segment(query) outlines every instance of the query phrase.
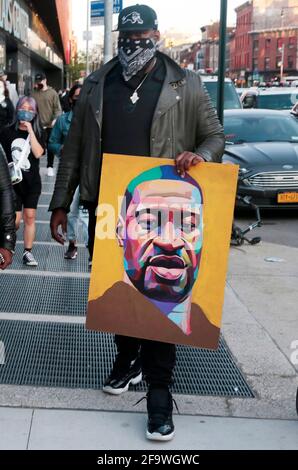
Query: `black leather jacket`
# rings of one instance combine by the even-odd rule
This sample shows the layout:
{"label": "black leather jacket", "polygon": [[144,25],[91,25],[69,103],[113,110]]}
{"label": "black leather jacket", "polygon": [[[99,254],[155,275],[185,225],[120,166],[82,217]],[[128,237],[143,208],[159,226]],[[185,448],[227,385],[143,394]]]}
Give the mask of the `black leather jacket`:
{"label": "black leather jacket", "polygon": [[15,219],[15,215],[14,200],[13,191],[10,178],[8,166],[5,154],[1,146],[0,147],[0,247],[13,251],[14,251],[15,247],[16,240]]}
{"label": "black leather jacket", "polygon": [[[165,65],[166,75],[160,96],[153,117],[150,135],[150,154],[154,157],[174,158],[184,151],[188,151],[199,154],[207,161],[221,162],[221,158],[224,150],[224,133],[200,77],[193,72],[181,69],[174,61],[164,54],[158,53]],[[68,209],[72,201],[73,195],[79,183],[82,202],[96,202],[98,193],[101,167],[101,137],[103,102],[103,92],[105,77],[119,61],[116,57],[88,77],[85,82],[73,117],[69,133],[66,139],[58,171],[54,193],[50,206],[50,210],[61,208]]]}

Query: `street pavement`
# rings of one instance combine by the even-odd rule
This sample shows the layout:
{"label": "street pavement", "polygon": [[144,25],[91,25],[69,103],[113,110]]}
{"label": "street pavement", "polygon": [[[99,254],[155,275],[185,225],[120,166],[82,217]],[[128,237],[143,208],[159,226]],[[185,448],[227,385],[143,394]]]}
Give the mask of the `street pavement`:
{"label": "street pavement", "polygon": [[[175,396],[180,413],[174,416],[177,431],[175,439],[169,443],[148,443],[145,438],[146,406],[144,402],[134,408],[137,400],[144,395],[140,392],[129,392],[119,397],[108,396],[99,390],[92,390],[6,385],[0,385],[0,449],[149,449],[157,451],[164,449],[298,449],[298,424],[295,401],[298,384],[298,311],[297,307],[298,257],[298,215],[292,212],[288,215],[270,214],[264,217],[267,224],[258,230],[264,241],[255,246],[246,245],[231,248],[225,298],[222,332],[226,342],[244,376],[254,393],[255,398],[240,398],[209,396],[179,395]],[[20,321],[84,322],[84,317],[67,318],[62,316],[38,315],[1,311],[0,320],[12,319]],[[244,224],[254,218],[247,214],[237,216],[237,222]],[[9,272],[0,276],[12,276],[14,272],[23,272],[17,264]],[[81,274],[72,272],[75,277]],[[23,276],[31,275],[26,271]],[[256,230],[251,235],[258,235]]]}

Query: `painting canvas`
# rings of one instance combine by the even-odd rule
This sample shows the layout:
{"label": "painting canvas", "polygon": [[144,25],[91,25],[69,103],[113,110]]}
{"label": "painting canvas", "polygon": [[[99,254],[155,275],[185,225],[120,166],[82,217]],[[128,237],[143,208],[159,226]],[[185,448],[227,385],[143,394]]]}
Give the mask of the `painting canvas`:
{"label": "painting canvas", "polygon": [[183,178],[177,173],[173,160],[167,159],[138,157],[105,154],[103,162],[97,217],[96,233],[87,314],[87,329],[109,332],[134,337],[212,349],[217,349],[220,329],[238,170],[238,166],[209,163],[203,163],[192,168]]}

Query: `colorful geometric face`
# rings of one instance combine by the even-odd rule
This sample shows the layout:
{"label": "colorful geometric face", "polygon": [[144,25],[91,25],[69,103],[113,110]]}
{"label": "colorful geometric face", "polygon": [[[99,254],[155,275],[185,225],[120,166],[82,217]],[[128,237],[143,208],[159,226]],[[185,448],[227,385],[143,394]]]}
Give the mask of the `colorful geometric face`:
{"label": "colorful geometric face", "polygon": [[125,235],[123,239],[124,255],[124,266],[127,276],[135,287],[143,294],[150,298],[164,302],[182,302],[190,293],[198,274],[203,236],[203,215],[202,194],[198,187],[180,178],[180,180],[163,179],[140,182],[134,189],[126,214],[124,222],[125,228]]}

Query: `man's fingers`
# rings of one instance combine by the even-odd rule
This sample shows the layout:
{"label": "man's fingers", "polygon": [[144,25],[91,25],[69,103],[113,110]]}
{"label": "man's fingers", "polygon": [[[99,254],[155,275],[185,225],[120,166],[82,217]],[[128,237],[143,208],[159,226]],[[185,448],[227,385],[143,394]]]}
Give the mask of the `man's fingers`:
{"label": "man's fingers", "polygon": [[183,155],[181,155],[177,157],[176,162],[176,167],[179,174],[183,171]]}
{"label": "man's fingers", "polygon": [[[67,225],[67,218],[66,211],[63,210],[65,209],[56,209],[52,214],[50,224],[52,238],[58,242],[59,244],[64,245],[66,239]],[[62,230],[62,233],[58,231],[60,226]]]}
{"label": "man's fingers", "polygon": [[57,230],[56,231],[52,231],[52,238],[59,243],[59,244],[64,245],[65,239],[62,235],[61,236]]}
{"label": "man's fingers", "polygon": [[1,249],[0,252],[0,268],[1,270],[5,270],[12,262],[12,254],[9,250],[3,249]]}
{"label": "man's fingers", "polygon": [[5,262],[1,264],[0,263],[0,268],[1,270],[5,270],[11,263],[11,260],[5,259]]}
{"label": "man's fingers", "polygon": [[59,230],[59,224],[51,223],[51,232],[52,238],[58,242],[59,244],[64,245],[65,239],[65,237],[59,233],[58,228]]}
{"label": "man's fingers", "polygon": [[184,169],[187,171],[189,170],[192,164],[193,158],[194,157],[188,157],[185,161],[184,165]]}
{"label": "man's fingers", "polygon": [[65,217],[61,223],[62,230],[64,237],[67,232],[67,218],[66,219]]}

